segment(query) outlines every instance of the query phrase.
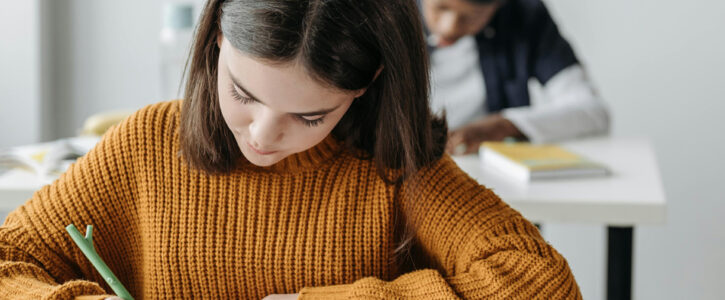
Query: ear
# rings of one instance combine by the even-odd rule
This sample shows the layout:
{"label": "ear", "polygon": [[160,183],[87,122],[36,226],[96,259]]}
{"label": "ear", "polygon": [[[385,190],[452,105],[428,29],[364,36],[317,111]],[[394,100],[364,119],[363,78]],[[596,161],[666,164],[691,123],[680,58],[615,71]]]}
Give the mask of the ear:
{"label": "ear", "polygon": [[[382,71],[384,67],[381,65],[376,72],[373,79],[370,84],[370,85],[378,78]],[[367,87],[365,88],[363,88],[356,91],[355,98],[357,98],[361,96],[367,91]],[[369,85],[368,86],[369,88]]]}
{"label": "ear", "polygon": [[376,80],[381,73],[384,67],[385,66],[381,65],[376,72],[376,73],[372,81],[373,83]]}
{"label": "ear", "polygon": [[223,39],[224,39],[223,33],[222,33],[220,29],[217,34],[216,42],[219,49],[221,49]]}

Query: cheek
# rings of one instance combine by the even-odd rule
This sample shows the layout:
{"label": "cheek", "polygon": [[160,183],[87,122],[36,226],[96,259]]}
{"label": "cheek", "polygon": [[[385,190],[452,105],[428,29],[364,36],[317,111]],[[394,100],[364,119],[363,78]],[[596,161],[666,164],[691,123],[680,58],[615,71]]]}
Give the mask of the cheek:
{"label": "cheek", "polygon": [[321,125],[318,127],[308,127],[299,123],[296,123],[291,126],[286,126],[284,129],[284,136],[281,141],[282,147],[294,152],[302,152],[315,146],[325,138],[328,136],[332,129],[327,127],[330,125]]}
{"label": "cheek", "polygon": [[286,143],[294,148],[296,153],[306,150],[315,146],[327,137],[332,131],[340,120],[349,105],[338,115],[332,116],[331,115],[326,118],[325,122],[317,127],[308,127],[304,125],[300,125],[290,126],[285,134],[287,137],[285,143]]}
{"label": "cheek", "polygon": [[234,100],[232,99],[224,99],[230,96],[225,97],[222,95],[220,95],[220,108],[225,122],[232,132],[236,134],[242,129],[247,126],[251,121],[251,113]]}
{"label": "cheek", "polygon": [[427,3],[424,3],[423,8],[423,14],[424,18],[423,19],[426,25],[429,29],[434,29],[439,17],[439,13],[438,9],[436,9],[431,5]]}

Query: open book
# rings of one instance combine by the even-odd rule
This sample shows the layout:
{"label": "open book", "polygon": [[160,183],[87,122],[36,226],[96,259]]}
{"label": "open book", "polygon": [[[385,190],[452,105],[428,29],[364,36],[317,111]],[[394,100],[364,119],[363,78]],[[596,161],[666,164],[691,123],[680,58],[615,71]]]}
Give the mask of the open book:
{"label": "open book", "polygon": [[21,146],[0,150],[0,173],[10,170],[20,169],[35,174],[40,182],[46,183],[50,183],[68,168],[78,157],[82,156],[90,150],[99,141],[99,137],[89,136],[77,137],[57,140],[51,142]]}
{"label": "open book", "polygon": [[511,177],[524,182],[538,179],[551,178],[573,177],[609,175],[610,171],[607,167],[556,145],[538,145],[521,142],[514,143],[504,142],[483,142],[479,149],[479,153],[483,167],[494,169]]}

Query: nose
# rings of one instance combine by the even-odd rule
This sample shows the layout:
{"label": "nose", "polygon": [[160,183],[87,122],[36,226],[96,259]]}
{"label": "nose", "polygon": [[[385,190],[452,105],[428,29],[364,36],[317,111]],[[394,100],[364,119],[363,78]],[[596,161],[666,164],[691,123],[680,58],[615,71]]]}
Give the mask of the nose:
{"label": "nose", "polygon": [[255,147],[263,147],[259,150],[268,150],[269,147],[281,141],[283,134],[283,123],[280,117],[275,116],[272,112],[260,112],[252,121],[249,126],[249,129],[251,142]]}
{"label": "nose", "polygon": [[459,15],[453,12],[446,12],[441,15],[438,22],[438,34],[442,37],[448,39],[456,39],[461,35],[462,28]]}

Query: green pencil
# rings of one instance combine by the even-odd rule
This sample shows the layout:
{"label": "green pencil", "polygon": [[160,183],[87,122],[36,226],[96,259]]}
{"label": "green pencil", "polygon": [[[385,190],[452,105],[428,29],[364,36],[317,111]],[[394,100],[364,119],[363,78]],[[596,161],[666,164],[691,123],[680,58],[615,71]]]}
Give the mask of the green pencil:
{"label": "green pencil", "polygon": [[84,237],[72,223],[66,227],[66,229],[74,241],[96,269],[116,294],[117,296],[127,300],[133,300],[133,298],[127,290],[118,279],[98,254],[95,249],[92,238],[92,233],[93,225],[87,225],[86,236]]}

